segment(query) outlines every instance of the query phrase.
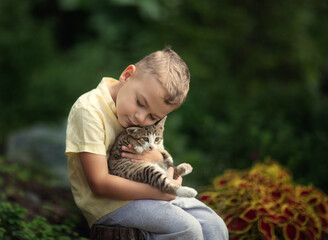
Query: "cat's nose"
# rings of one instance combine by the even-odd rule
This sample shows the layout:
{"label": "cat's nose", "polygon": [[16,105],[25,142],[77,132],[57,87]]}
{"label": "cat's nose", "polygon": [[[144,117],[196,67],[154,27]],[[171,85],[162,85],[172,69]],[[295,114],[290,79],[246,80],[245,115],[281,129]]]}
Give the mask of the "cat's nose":
{"label": "cat's nose", "polygon": [[154,148],[154,146],[149,146],[150,151],[152,151]]}

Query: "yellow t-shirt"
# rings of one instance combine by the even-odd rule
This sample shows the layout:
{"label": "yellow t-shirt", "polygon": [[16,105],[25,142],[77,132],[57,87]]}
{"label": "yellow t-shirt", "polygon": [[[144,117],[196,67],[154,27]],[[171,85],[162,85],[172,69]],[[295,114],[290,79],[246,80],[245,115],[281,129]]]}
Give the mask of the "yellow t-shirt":
{"label": "yellow t-shirt", "polygon": [[68,119],[66,135],[66,150],[65,152],[68,157],[68,177],[71,185],[71,189],[77,206],[81,209],[88,222],[89,226],[95,223],[98,219],[130,202],[128,201],[120,201],[99,197],[93,194],[86,180],[81,164],[78,153],[83,152],[88,152],[108,156],[107,150],[112,146],[116,137],[123,129],[116,116],[116,107],[108,88],[109,85],[118,81],[111,78],[103,78],[97,88],[81,96],[74,104],[70,112]]}

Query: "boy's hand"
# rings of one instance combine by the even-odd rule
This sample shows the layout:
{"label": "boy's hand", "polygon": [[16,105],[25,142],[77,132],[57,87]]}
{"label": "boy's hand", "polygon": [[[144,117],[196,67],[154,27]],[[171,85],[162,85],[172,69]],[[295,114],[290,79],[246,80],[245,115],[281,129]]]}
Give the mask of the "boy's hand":
{"label": "boy's hand", "polygon": [[129,158],[132,160],[130,161],[139,161],[152,162],[156,162],[160,160],[163,160],[163,156],[162,155],[158,150],[146,151],[139,153],[134,150],[131,144],[127,145],[129,146],[122,146],[122,150],[125,151],[122,153],[122,157]]}
{"label": "boy's hand", "polygon": [[172,182],[180,186],[182,185],[182,178],[180,175],[177,179],[173,179],[174,174],[174,170],[173,167],[170,167],[167,172],[167,176],[170,180]]}

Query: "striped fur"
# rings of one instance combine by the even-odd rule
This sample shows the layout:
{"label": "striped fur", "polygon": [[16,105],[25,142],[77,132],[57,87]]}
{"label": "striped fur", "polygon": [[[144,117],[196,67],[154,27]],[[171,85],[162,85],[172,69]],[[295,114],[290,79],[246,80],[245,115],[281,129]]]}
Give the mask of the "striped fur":
{"label": "striped fur", "polygon": [[[111,174],[135,181],[149,184],[154,187],[159,189],[163,192],[182,197],[194,197],[197,193],[194,189],[187,187],[177,185],[170,181],[166,174],[169,167],[174,167],[174,178],[185,175],[191,172],[192,168],[189,164],[183,163],[176,167],[173,166],[173,161],[169,153],[165,150],[160,148],[163,135],[165,118],[155,125],[144,127],[132,127],[128,128],[119,135],[110,151],[108,162],[108,167]],[[122,149],[123,144],[126,146],[131,143],[135,150],[140,153],[144,151],[151,151],[158,148],[162,153],[164,160],[160,160],[155,163],[137,161],[133,162],[130,159],[121,157]]]}

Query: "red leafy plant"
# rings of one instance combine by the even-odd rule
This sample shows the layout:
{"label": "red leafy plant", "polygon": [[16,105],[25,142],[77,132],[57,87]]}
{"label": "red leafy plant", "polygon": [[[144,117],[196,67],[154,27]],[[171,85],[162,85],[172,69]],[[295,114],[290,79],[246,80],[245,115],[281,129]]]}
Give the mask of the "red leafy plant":
{"label": "red leafy plant", "polygon": [[291,176],[288,171],[278,164],[270,159],[266,159],[264,163],[255,164],[251,169],[242,171],[232,170],[227,170],[223,175],[216,178],[212,190],[199,194],[199,199],[209,206],[221,216],[225,221],[229,230],[230,240],[253,240],[257,239],[274,240],[279,240],[283,239],[292,240],[306,240],[327,239],[328,225],[328,197],[322,191],[311,186],[294,185]]}

